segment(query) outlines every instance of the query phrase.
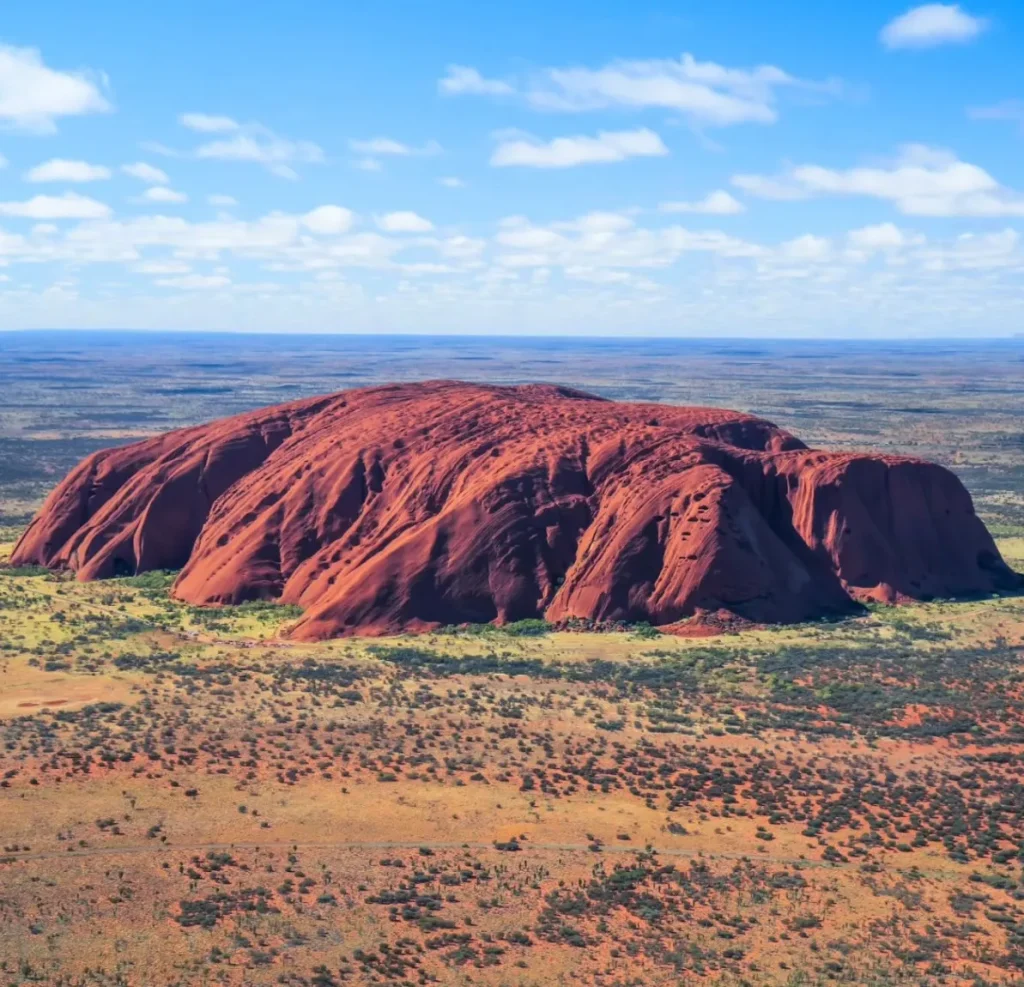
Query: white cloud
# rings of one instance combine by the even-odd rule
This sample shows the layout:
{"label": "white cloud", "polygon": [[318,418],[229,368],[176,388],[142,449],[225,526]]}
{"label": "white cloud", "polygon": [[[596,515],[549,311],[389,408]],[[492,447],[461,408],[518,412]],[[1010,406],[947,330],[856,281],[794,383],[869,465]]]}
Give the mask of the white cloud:
{"label": "white cloud", "polygon": [[200,113],[184,113],[179,118],[180,124],[188,129],[201,133],[222,133],[233,132],[241,129],[241,125],[232,118],[225,116]]}
{"label": "white cloud", "polygon": [[216,140],[196,148],[196,157],[202,159],[213,159],[219,161],[250,161],[262,165],[273,174],[283,178],[298,178],[295,169],[291,167],[292,163],[317,164],[324,162],[324,152],[315,144],[308,141],[287,140],[280,137],[259,138],[243,134],[223,140]]}
{"label": "white cloud", "polygon": [[185,263],[170,261],[152,261],[148,262],[143,262],[133,265],[132,270],[137,273],[153,275],[172,275],[185,274],[191,272],[191,266]]}
{"label": "white cloud", "polygon": [[459,273],[459,269],[447,264],[432,262],[414,262],[400,265],[402,274],[420,277],[425,276],[455,274]]}
{"label": "white cloud", "polygon": [[377,137],[369,139],[348,141],[351,151],[364,156],[353,162],[355,168],[363,171],[374,172],[382,170],[382,166],[377,157],[384,156],[413,157],[434,156],[442,153],[443,149],[436,140],[430,140],[421,146],[412,146],[388,137]]}
{"label": "white cloud", "polygon": [[351,210],[335,205],[322,205],[305,214],[302,218],[303,225],[312,232],[321,235],[333,235],[346,233],[352,227],[354,220],[354,215]]}
{"label": "white cloud", "polygon": [[465,182],[460,178],[452,176],[446,176],[438,179],[439,184],[447,188],[456,189],[465,187]]}
{"label": "white cloud", "polygon": [[403,244],[399,241],[374,233],[367,232],[353,234],[327,247],[327,258],[310,258],[305,262],[308,267],[323,266],[325,261],[334,266],[348,266],[374,268],[385,268],[393,265],[393,256],[402,249]]}
{"label": "white cloud", "polygon": [[386,232],[393,233],[424,233],[433,230],[433,224],[428,220],[412,211],[396,211],[378,217],[376,221],[379,228]]}
{"label": "white cloud", "polygon": [[593,211],[568,221],[561,221],[552,224],[552,229],[590,235],[615,233],[633,229],[636,225],[635,221],[629,216],[619,212]]}
{"label": "white cloud", "polygon": [[163,278],[156,281],[159,286],[176,288],[184,290],[207,290],[225,287],[231,284],[230,278],[223,275],[209,275],[190,274],[177,277]]}
{"label": "white cloud", "polygon": [[856,251],[870,252],[900,249],[913,242],[919,242],[919,238],[911,238],[902,230],[893,223],[884,223],[864,227],[850,231],[847,235],[847,241],[850,248]]}
{"label": "white cloud", "polygon": [[40,52],[35,49],[0,45],[0,119],[17,128],[46,133],[54,132],[56,118],[110,111],[111,107],[101,90],[104,80],[93,73],[57,71],[43,64]]}
{"label": "white cloud", "polygon": [[487,244],[484,239],[471,237],[459,234],[439,240],[436,244],[439,253],[445,258],[452,261],[462,262],[474,267],[486,250]]}
{"label": "white cloud", "polygon": [[412,146],[387,137],[378,137],[365,140],[349,140],[349,148],[359,154],[373,156],[433,156],[441,153],[442,149],[440,144],[434,140],[429,141],[421,147]]}
{"label": "white cloud", "polygon": [[779,177],[740,175],[733,178],[733,184],[752,195],[773,199],[797,199],[823,195],[838,195],[871,197],[889,201],[904,215],[944,217],[961,216],[991,217],[1008,216],[1024,216],[1024,195],[1003,187],[982,167],[961,161],[950,152],[921,145],[905,145],[893,161],[885,165],[838,170],[815,165],[797,165]]}
{"label": "white cloud", "polygon": [[[66,265],[76,280],[62,308],[31,294],[32,270],[24,281],[26,294],[0,293],[0,321],[37,325],[132,325],[160,328],[186,323],[211,328],[306,329],[335,327],[339,305],[344,305],[346,326],[365,332],[385,321],[428,331],[470,331],[482,324],[505,333],[529,324],[560,332],[623,333],[642,323],[646,332],[674,335],[687,326],[703,333],[728,333],[740,325],[751,334],[842,334],[1009,333],[1024,320],[1024,251],[1019,233],[1011,229],[932,239],[887,222],[824,237],[806,231],[783,242],[751,242],[718,230],[691,230],[628,207],[539,224],[519,215],[500,221],[486,238],[428,233],[400,237],[369,231],[312,236],[304,215],[273,213],[249,222],[226,216],[196,223],[170,214],[32,227],[25,233],[0,232],[0,265],[43,262]],[[132,283],[119,286],[104,272],[92,286],[80,273],[90,264],[118,265]],[[254,275],[240,282],[232,274],[236,260]]]}
{"label": "white cloud", "polygon": [[664,202],[659,205],[659,211],[666,213],[686,213],[712,215],[732,215],[741,213],[745,211],[745,206],[725,190],[717,190],[708,194],[704,199],[693,202]]}
{"label": "white cloud", "polygon": [[411,148],[407,145],[389,138],[382,137],[365,140],[350,140],[349,145],[352,150],[362,154],[391,155],[407,155],[411,153]]}
{"label": "white cloud", "polygon": [[824,261],[830,257],[832,250],[831,242],[826,238],[810,234],[806,234],[780,244],[779,252],[784,259],[792,261],[813,262]]}
{"label": "white cloud", "polygon": [[122,165],[121,171],[125,174],[151,185],[169,183],[169,177],[163,170],[144,162]]}
{"label": "white cloud", "polygon": [[82,262],[93,262],[124,258],[137,262],[141,252],[151,248],[168,248],[174,252],[176,259],[185,260],[196,258],[217,259],[222,253],[229,252],[245,257],[264,256],[277,259],[286,251],[297,248],[300,225],[298,217],[280,213],[271,213],[256,221],[248,222],[221,217],[213,221],[193,223],[177,216],[143,215],[129,220],[85,223],[69,232],[67,246],[76,260]]}
{"label": "white cloud", "polygon": [[146,151],[166,157],[176,158],[187,157],[186,153],[167,146],[161,142],[153,141],[144,141],[139,144]]}
{"label": "white cloud", "polygon": [[639,228],[631,217],[621,213],[593,212],[567,222],[537,225],[522,217],[510,217],[503,221],[495,239],[496,245],[506,251],[497,255],[496,264],[506,268],[572,268],[580,270],[607,269],[666,268],[685,254],[698,253],[714,254],[724,258],[752,258],[764,253],[763,248],[718,231],[694,231],[678,226],[657,229]]}
{"label": "white cloud", "polygon": [[175,204],[187,202],[189,198],[187,194],[169,188],[165,186],[155,186],[146,190],[142,197],[147,201],[159,203],[171,203]]}
{"label": "white cloud", "polygon": [[520,227],[515,227],[502,231],[496,238],[497,244],[518,250],[534,251],[552,248],[560,248],[568,244],[567,237],[553,229],[526,224]]}
{"label": "white cloud", "polygon": [[589,267],[580,265],[574,265],[564,268],[564,276],[569,279],[599,285],[616,285],[646,292],[660,291],[660,285],[655,281],[628,271]]}
{"label": "white cloud", "polygon": [[888,23],[880,33],[880,41],[889,49],[936,47],[943,44],[969,42],[981,34],[989,24],[985,18],[973,16],[967,13],[957,4],[928,3],[911,9]]}
{"label": "white cloud", "polygon": [[294,163],[322,163],[324,159],[322,148],[311,142],[302,141],[298,142],[276,137],[265,132],[258,136],[254,134],[239,134],[233,137],[208,143],[196,149],[195,156],[200,159],[212,159],[226,161],[249,162],[261,164],[278,177],[293,179],[298,177],[296,171],[290,166]]}
{"label": "white cloud", "polygon": [[[394,266],[393,255],[409,246],[408,242],[374,233],[363,233],[332,237],[310,237],[304,216],[273,212],[253,221],[244,221],[221,215],[212,221],[192,222],[174,215],[143,215],[129,219],[84,222],[67,231],[59,240],[36,243],[19,236],[6,240],[0,232],[0,261],[6,253],[22,260],[62,261],[71,264],[161,262],[169,258],[149,255],[150,251],[169,252],[173,261],[187,263],[197,260],[216,261],[228,255],[263,263],[267,271],[309,271],[347,267],[384,268]],[[442,244],[424,240],[416,243],[417,249],[445,249]]]}
{"label": "white cloud", "polygon": [[441,91],[454,94],[505,95],[518,91],[535,109],[572,112],[612,109],[659,109],[681,113],[697,126],[726,126],[750,122],[766,124],[776,121],[776,92],[785,88],[819,96],[839,95],[843,85],[835,79],[819,82],[800,79],[772,65],[763,65],[748,69],[729,68],[712,62],[700,62],[687,52],[678,59],[616,60],[596,69],[577,67],[544,69],[516,87],[504,82],[483,79],[474,68],[450,67],[448,76],[441,81]]}
{"label": "white cloud", "polygon": [[497,167],[518,166],[542,168],[566,168],[587,164],[620,162],[631,157],[665,156],[669,153],[659,135],[651,130],[645,128],[630,131],[600,132],[597,137],[583,136],[561,137],[545,143],[531,136],[526,136],[504,140],[494,150],[490,163]]}
{"label": "white cloud", "polygon": [[970,233],[962,234],[950,243],[935,245],[920,253],[919,259],[926,270],[936,272],[957,270],[966,271],[993,271],[1001,269],[1024,273],[1024,259],[1020,252],[1021,238],[1018,232],[1009,228],[1002,231],[984,234]]}
{"label": "white cloud", "polygon": [[238,205],[238,201],[232,196],[221,194],[212,194],[206,197],[208,204],[215,207],[230,208]]}
{"label": "white cloud", "polygon": [[[196,159],[259,163],[279,177],[293,180],[299,178],[293,164],[318,164],[324,161],[324,151],[314,142],[293,140],[281,137],[260,123],[242,124],[229,117],[192,112],[181,115],[178,121],[186,128],[202,134],[221,134],[225,136],[201,145],[189,153]],[[150,149],[178,157],[180,153],[158,145],[149,145]]]}
{"label": "white cloud", "polygon": [[62,159],[52,159],[34,167],[25,173],[24,180],[33,183],[63,182],[82,183],[110,179],[112,170],[104,166],[94,165],[86,162]]}
{"label": "white cloud", "polygon": [[471,67],[456,65],[449,65],[446,70],[447,74],[438,83],[439,91],[448,95],[485,95],[500,96],[513,94],[515,90],[513,86],[507,82],[500,80],[484,78],[477,69]]}
{"label": "white cloud", "polygon": [[107,205],[96,200],[68,191],[61,196],[38,195],[26,201],[0,202],[0,215],[41,220],[70,219],[96,219],[108,217],[111,210]]}

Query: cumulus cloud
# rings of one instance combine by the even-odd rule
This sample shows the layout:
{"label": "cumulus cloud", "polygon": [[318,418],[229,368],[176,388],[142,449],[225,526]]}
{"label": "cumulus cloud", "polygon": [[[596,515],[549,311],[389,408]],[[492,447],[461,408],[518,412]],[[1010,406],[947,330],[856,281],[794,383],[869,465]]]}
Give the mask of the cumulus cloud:
{"label": "cumulus cloud", "polygon": [[[344,217],[336,213],[315,211],[302,215],[273,212],[250,222],[223,215],[212,221],[192,222],[182,217],[162,214],[139,216],[123,220],[107,218],[81,222],[58,237],[36,238],[0,233],[0,260],[7,258],[25,261],[52,261],[79,265],[97,263],[189,263],[195,261],[222,261],[232,256],[262,263],[267,272],[315,271],[348,267],[384,269],[395,266],[394,255],[411,246],[408,241],[375,233],[354,233],[332,236],[308,236],[314,226],[317,230],[341,230]],[[415,248],[445,250],[444,241],[418,240]],[[462,263],[461,258],[453,254],[450,261]]]}
{"label": "cumulus cloud", "polygon": [[424,233],[433,230],[433,224],[428,220],[414,212],[408,211],[396,211],[378,217],[376,221],[379,228],[387,233]]}
{"label": "cumulus cloud", "polygon": [[883,223],[863,227],[847,233],[847,242],[850,248],[856,251],[870,252],[901,249],[914,242],[920,242],[920,238],[908,236],[904,231],[892,223]]}
{"label": "cumulus cloud", "polygon": [[723,190],[717,190],[710,193],[703,199],[691,202],[683,201],[674,201],[664,202],[659,205],[659,211],[666,213],[685,213],[711,215],[732,215],[741,213],[745,211],[745,206],[727,191]]}
{"label": "cumulus cloud", "polygon": [[240,134],[228,139],[215,141],[202,145],[195,150],[195,156],[200,159],[212,159],[226,161],[251,162],[260,164],[279,177],[294,180],[299,176],[291,164],[298,163],[322,163],[324,159],[322,148],[311,142],[301,141],[297,142],[265,134],[261,136]]}
{"label": "cumulus cloud", "polygon": [[217,207],[230,208],[238,205],[238,200],[229,195],[221,194],[212,194],[206,197],[208,204]]}
{"label": "cumulus cloud", "polygon": [[626,287],[640,292],[655,292],[661,290],[661,286],[652,279],[638,275],[630,271],[589,267],[582,265],[570,265],[563,270],[565,278],[575,281],[580,281],[596,285],[606,285]]}
{"label": "cumulus cloud", "polygon": [[[959,332],[1016,325],[1024,312],[1024,253],[1018,233],[1008,230],[927,241],[916,233],[884,223],[822,238],[810,232],[779,243],[746,241],[717,230],[645,227],[645,212],[629,209],[618,212],[591,212],[558,222],[536,223],[522,216],[504,219],[488,238],[424,234],[408,238],[370,232],[311,237],[301,215],[273,213],[248,223],[221,216],[215,222],[192,222],[164,215],[136,217],[127,221],[84,221],[72,227],[50,227],[47,235],[0,233],[0,262],[123,263],[127,273],[151,275],[160,294],[134,309],[132,296],[118,299],[118,312],[153,328],[193,321],[221,329],[244,324],[269,329],[308,328],[311,319],[331,321],[344,301],[348,325],[371,328],[382,318],[413,319],[424,331],[487,324],[506,332],[543,313],[544,325],[571,332],[584,318],[587,331],[621,332],[633,324],[642,305],[644,326],[656,332],[677,333],[680,325],[700,326],[703,331],[728,332],[741,323],[753,333],[840,331],[911,332],[938,323],[948,332]],[[38,324],[64,323],[86,315],[95,322],[106,303],[85,293],[58,318],[34,308]],[[235,258],[264,272],[249,282],[236,280],[228,266]],[[361,284],[359,269],[375,272]]]}
{"label": "cumulus cloud", "polygon": [[53,182],[84,183],[109,179],[112,173],[109,168],[80,161],[55,158],[34,167],[27,171],[24,176],[25,181],[32,183],[49,183]]}
{"label": "cumulus cloud", "polygon": [[0,121],[16,128],[50,134],[56,129],[55,121],[62,117],[107,112],[112,108],[103,92],[105,79],[95,73],[54,70],[45,64],[39,50],[0,44]]}
{"label": "cumulus cloud", "polygon": [[350,140],[349,145],[352,150],[362,154],[391,155],[408,155],[412,152],[409,146],[398,141],[388,138],[379,137],[366,140]]}
{"label": "cumulus cloud", "polygon": [[991,217],[1008,216],[1024,216],[1024,195],[1003,187],[983,168],[960,160],[950,152],[921,145],[905,145],[892,162],[879,166],[871,166],[837,170],[811,164],[797,166],[778,176],[738,175],[733,178],[733,184],[752,195],[770,199],[797,199],[825,195],[862,196],[890,201],[900,212],[907,215],[944,217],[961,216]]}
{"label": "cumulus cloud", "polygon": [[516,89],[507,81],[484,78],[476,68],[458,65],[448,65],[445,76],[438,83],[439,92],[449,95],[485,95],[500,96],[511,95]]}
{"label": "cumulus cloud", "polygon": [[137,273],[156,275],[168,275],[189,273],[192,267],[186,263],[170,261],[150,261],[148,262],[141,262],[132,266],[131,270]]}
{"label": "cumulus cloud", "polygon": [[231,284],[230,278],[224,275],[212,275],[188,274],[183,276],[158,279],[155,283],[160,286],[180,289],[189,291],[200,290],[207,290],[226,287]]}
{"label": "cumulus cloud", "polygon": [[431,139],[421,146],[413,146],[388,137],[377,137],[368,139],[348,141],[351,151],[363,156],[355,161],[354,165],[360,170],[371,172],[381,171],[382,165],[376,158],[383,156],[404,157],[421,157],[441,154],[443,149],[437,141]]}
{"label": "cumulus cloud", "polygon": [[0,202],[0,215],[39,220],[74,219],[95,219],[109,217],[111,210],[107,205],[94,199],[72,192],[67,192],[60,196],[38,195],[26,201],[16,201]]}
{"label": "cumulus cloud", "polygon": [[438,183],[444,187],[452,189],[456,189],[465,187],[465,182],[460,178],[453,176],[445,176],[438,179]]}
{"label": "cumulus cloud", "polygon": [[977,38],[987,27],[989,22],[984,18],[970,15],[957,4],[928,3],[911,9],[888,23],[880,32],[880,41],[889,49],[916,48],[926,48],[953,43],[965,43]]}
{"label": "cumulus cloud", "polygon": [[542,168],[565,168],[588,164],[620,162],[632,157],[666,156],[669,152],[658,134],[645,128],[630,131],[600,132],[596,137],[586,136],[561,137],[545,142],[528,135],[515,137],[501,141],[493,152],[490,163],[498,167],[516,166]]}
{"label": "cumulus cloud", "polygon": [[311,210],[302,217],[302,223],[311,232],[322,235],[341,234],[347,232],[352,226],[354,222],[354,215],[351,210],[335,205],[324,205]]}
{"label": "cumulus cloud", "polygon": [[232,118],[221,115],[214,115],[193,112],[181,114],[179,118],[180,124],[188,129],[201,133],[223,133],[236,131],[241,129],[241,125]]}
{"label": "cumulus cloud", "polygon": [[150,202],[170,204],[178,204],[188,202],[188,195],[182,192],[174,190],[165,186],[155,186],[146,190],[142,198]]}
{"label": "cumulus cloud", "polygon": [[161,169],[144,162],[122,165],[121,171],[125,174],[151,185],[164,184],[169,183],[169,176]]}
{"label": "cumulus cloud", "polygon": [[[696,227],[709,227],[708,217],[728,217],[744,206],[722,187],[691,200],[661,203],[658,216],[643,208],[586,212],[556,222],[511,215],[485,233],[438,232],[423,215],[407,210],[370,215],[371,229],[356,229],[358,218],[341,205],[325,204],[305,212],[272,212],[250,221],[212,209],[207,220],[192,221],[170,208],[113,220],[106,205],[73,193],[0,204],[0,214],[23,220],[0,233],[0,264],[64,264],[76,272],[91,264],[116,265],[135,279],[132,290],[152,290],[154,318],[185,312],[233,311],[233,322],[281,328],[291,319],[307,321],[320,299],[329,318],[340,302],[363,296],[386,308],[405,301],[424,327],[442,319],[484,322],[488,311],[512,313],[521,320],[531,311],[573,313],[567,327],[584,316],[590,328],[606,317],[613,332],[637,323],[613,319],[609,313],[664,304],[662,323],[645,318],[644,325],[670,331],[682,324],[728,328],[729,324],[797,326],[800,305],[805,303],[815,325],[839,312],[853,324],[875,292],[887,326],[911,308],[917,320],[978,300],[989,319],[997,298],[1017,298],[1024,316],[1024,249],[1016,231],[980,232],[933,240],[891,221],[822,236],[816,231],[789,231],[785,241],[732,235],[722,229],[690,228],[670,218],[674,214],[699,216]],[[909,214],[934,214],[936,208],[979,209],[978,195],[987,196],[1004,210],[1014,205],[1015,195],[982,170],[945,151],[913,145],[886,160],[851,169],[799,164],[773,176],[753,176],[788,197],[861,196],[890,202]],[[182,195],[167,185],[151,184],[142,201],[169,204]],[[246,282],[232,274],[236,262],[261,273]],[[527,141],[548,150],[548,142],[505,133],[499,142]],[[209,206],[234,205],[231,196],[206,196]],[[108,305],[83,287],[84,304]],[[1006,325],[1016,324],[1012,309],[999,309]],[[276,315],[266,298],[282,298]]]}
{"label": "cumulus cloud", "polygon": [[832,252],[832,245],[830,239],[812,234],[806,234],[782,243],[779,247],[778,252],[781,257],[789,261],[819,262],[828,259]]}
{"label": "cumulus cloud", "polygon": [[983,234],[973,233],[961,234],[949,243],[935,244],[920,252],[918,259],[926,270],[935,272],[956,271],[996,271],[1001,269],[1016,272],[1024,271],[1024,258],[1021,254],[1021,238],[1018,231],[1008,228],[1001,231]]}
{"label": "cumulus cloud", "polygon": [[653,229],[639,227],[631,217],[620,213],[592,212],[568,221],[538,226],[523,217],[509,217],[503,221],[494,242],[505,250],[496,257],[496,264],[506,268],[574,268],[579,270],[657,268],[667,268],[686,253],[705,253],[733,259],[759,257],[764,248],[718,231],[693,231],[681,226]]}
{"label": "cumulus cloud", "polygon": [[543,69],[513,88],[509,83],[483,79],[475,68],[449,67],[449,75],[441,81],[441,91],[452,94],[505,95],[517,92],[534,108],[548,111],[577,112],[612,109],[657,109],[678,112],[696,125],[721,127],[744,123],[772,124],[777,118],[775,103],[778,90],[789,89],[819,96],[836,96],[844,89],[838,80],[813,81],[800,79],[771,64],[746,69],[699,61],[687,52],[678,59],[616,60],[598,68],[570,67]]}
{"label": "cumulus cloud", "polygon": [[[313,142],[296,140],[280,137],[269,128],[259,123],[240,123],[231,117],[194,112],[179,116],[179,123],[191,131],[207,135],[222,135],[193,149],[188,155],[203,160],[250,162],[262,165],[278,177],[294,180],[299,177],[293,165],[324,163],[323,149]],[[157,145],[149,145],[149,149],[173,156],[179,156],[180,152]]]}

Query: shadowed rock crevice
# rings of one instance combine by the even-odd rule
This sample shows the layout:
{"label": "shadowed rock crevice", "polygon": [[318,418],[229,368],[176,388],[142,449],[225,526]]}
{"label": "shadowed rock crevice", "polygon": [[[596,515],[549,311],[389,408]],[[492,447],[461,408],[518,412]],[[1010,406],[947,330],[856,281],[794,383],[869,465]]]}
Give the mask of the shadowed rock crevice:
{"label": "shadowed rock crevice", "polygon": [[195,605],[276,599],[301,605],[307,612],[291,632],[300,638],[427,629],[440,624],[528,618],[623,620],[670,624],[699,612],[726,610],[753,621],[795,621],[856,610],[862,601],[915,599],[1016,589],[1022,580],[1005,565],[958,478],[939,466],[900,457],[819,453],[767,421],[727,410],[616,403],[555,386],[494,387],[445,381],[371,388],[261,410],[96,454],[84,462],[55,490],[16,548],[14,561],[74,569],[83,580],[157,568],[183,568],[172,592]]}

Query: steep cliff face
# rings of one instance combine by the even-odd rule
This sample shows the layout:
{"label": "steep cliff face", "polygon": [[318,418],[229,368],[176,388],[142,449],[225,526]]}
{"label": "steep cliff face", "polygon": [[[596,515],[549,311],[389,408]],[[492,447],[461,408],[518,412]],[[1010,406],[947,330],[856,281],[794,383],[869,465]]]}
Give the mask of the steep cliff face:
{"label": "steep cliff face", "polygon": [[663,626],[700,611],[725,610],[755,621],[792,621],[854,609],[862,599],[894,601],[1017,588],[1023,580],[1005,566],[957,477],[938,466],[903,458],[816,452],[769,422],[726,410],[615,403],[552,386],[492,387],[447,381],[359,390],[267,409],[96,454],[85,461],[55,490],[16,548],[14,562],[72,568],[83,580],[158,568],[182,568],[173,594],[198,605],[278,598],[306,609],[292,633],[301,638],[425,629],[442,624],[536,617],[644,620]]}

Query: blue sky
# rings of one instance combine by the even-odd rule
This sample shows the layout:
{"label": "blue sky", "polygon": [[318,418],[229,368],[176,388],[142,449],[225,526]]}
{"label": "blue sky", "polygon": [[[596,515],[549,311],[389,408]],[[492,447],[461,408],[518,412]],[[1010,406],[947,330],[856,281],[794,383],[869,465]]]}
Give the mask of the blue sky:
{"label": "blue sky", "polygon": [[963,4],[742,2],[702,3],[354,3],[198,2],[141,5],[102,0],[11,5],[0,33],[0,328],[93,327],[343,331],[856,337],[1013,335],[1024,331],[1024,67],[1024,6],[1009,0]]}

